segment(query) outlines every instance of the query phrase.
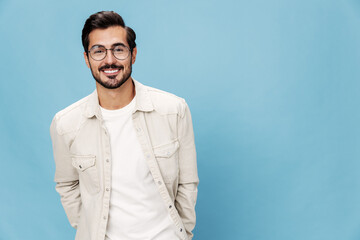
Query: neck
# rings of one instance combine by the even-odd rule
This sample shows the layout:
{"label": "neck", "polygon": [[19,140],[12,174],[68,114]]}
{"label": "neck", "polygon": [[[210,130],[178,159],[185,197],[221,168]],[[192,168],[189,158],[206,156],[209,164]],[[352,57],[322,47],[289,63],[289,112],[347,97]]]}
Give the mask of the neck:
{"label": "neck", "polygon": [[99,99],[99,102],[100,106],[106,109],[110,110],[114,110],[122,108],[129,104],[131,102],[135,95],[135,89],[134,84],[131,77],[127,80],[127,81],[118,88],[114,89],[108,89],[102,86],[98,83],[96,81],[96,87]]}

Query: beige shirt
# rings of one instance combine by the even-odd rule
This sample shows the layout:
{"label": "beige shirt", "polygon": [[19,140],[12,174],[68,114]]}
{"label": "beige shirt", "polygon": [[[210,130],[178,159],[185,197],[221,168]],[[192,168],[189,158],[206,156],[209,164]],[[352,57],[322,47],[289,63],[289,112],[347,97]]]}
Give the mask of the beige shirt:
{"label": "beige shirt", "polygon": [[[62,203],[71,225],[77,229],[76,240],[104,240],[107,227],[111,189],[111,167],[112,163],[109,137],[101,115],[97,93],[95,90],[92,94],[75,103],[56,114],[52,122],[50,129],[53,146],[56,169],[55,175],[56,189],[60,195]],[[193,237],[192,231],[195,225],[195,207],[198,181],[195,146],[191,116],[188,106],[184,100],[169,93],[145,86],[134,80],[137,102],[132,114],[133,124],[147,163],[160,195],[177,230],[176,234],[181,239],[189,239]]]}

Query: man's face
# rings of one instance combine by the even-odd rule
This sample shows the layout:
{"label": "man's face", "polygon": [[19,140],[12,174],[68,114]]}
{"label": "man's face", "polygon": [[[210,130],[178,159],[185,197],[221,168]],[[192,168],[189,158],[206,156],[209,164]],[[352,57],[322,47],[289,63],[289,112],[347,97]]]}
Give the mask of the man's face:
{"label": "man's face", "polygon": [[[116,59],[110,50],[108,50],[106,56],[103,60],[97,61],[93,59],[84,52],[84,55],[87,66],[91,69],[92,74],[94,78],[99,84],[108,89],[114,89],[119,87],[129,79],[131,75],[132,71],[132,64],[135,62],[137,50],[138,49],[134,48],[133,53],[129,55],[126,59],[122,60]],[[121,45],[122,44],[129,47],[126,38],[126,31],[123,27],[119,26],[114,26],[104,29],[96,29],[92,31],[89,35],[89,50],[95,46],[103,46],[108,49],[112,48],[117,45]]]}

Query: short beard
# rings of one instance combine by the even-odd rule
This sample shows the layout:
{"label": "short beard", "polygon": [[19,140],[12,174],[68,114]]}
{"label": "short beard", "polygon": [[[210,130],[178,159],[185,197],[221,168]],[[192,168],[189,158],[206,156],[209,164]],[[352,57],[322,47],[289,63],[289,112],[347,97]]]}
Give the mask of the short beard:
{"label": "short beard", "polygon": [[[90,65],[90,67],[93,78],[102,86],[107,89],[115,89],[120,87],[129,79],[130,79],[132,72],[132,64],[130,60],[130,68],[128,73],[127,74],[124,72],[125,75],[118,81],[117,81],[114,79],[118,76],[111,76],[107,78],[111,79],[116,81],[105,82],[100,79],[100,76],[98,77],[95,76],[91,67]],[[124,70],[124,67],[121,67],[121,70]]]}

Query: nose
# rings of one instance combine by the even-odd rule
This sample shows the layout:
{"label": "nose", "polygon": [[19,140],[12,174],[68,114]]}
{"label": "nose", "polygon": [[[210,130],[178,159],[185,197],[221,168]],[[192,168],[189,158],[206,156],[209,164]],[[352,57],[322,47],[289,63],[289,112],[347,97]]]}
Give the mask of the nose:
{"label": "nose", "polygon": [[106,49],[107,53],[105,58],[104,61],[105,63],[110,65],[116,62],[116,59],[113,54],[111,49]]}

